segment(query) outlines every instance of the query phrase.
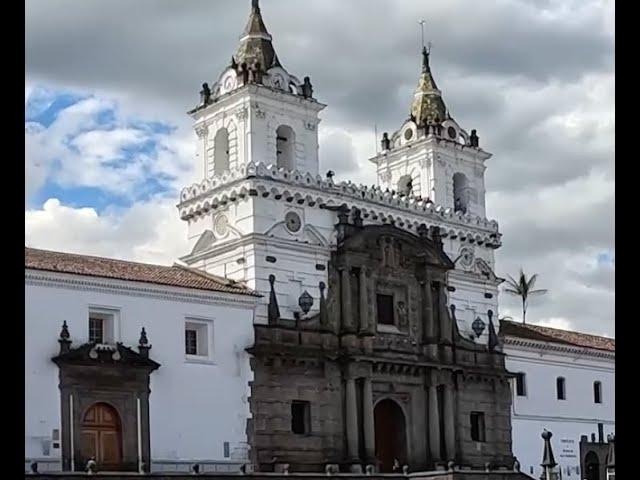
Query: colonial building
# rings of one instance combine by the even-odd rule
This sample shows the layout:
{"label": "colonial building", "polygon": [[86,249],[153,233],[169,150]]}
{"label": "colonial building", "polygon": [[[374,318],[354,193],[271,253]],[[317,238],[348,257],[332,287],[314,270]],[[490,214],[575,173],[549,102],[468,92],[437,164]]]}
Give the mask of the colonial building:
{"label": "colonial building", "polygon": [[[249,20],[228,66],[212,84],[202,85],[199,103],[190,112],[198,139],[196,160],[202,179],[181,192],[178,211],[188,226],[189,252],[181,259],[184,265],[167,267],[27,249],[25,258],[26,320],[26,461],[49,462],[48,469],[82,470],[90,457],[104,470],[186,470],[191,463],[207,464],[205,469],[235,469],[248,461],[257,471],[393,471],[406,465],[411,471],[447,469],[447,478],[455,478],[462,468],[494,471],[487,478],[522,478],[512,450],[512,379],[495,326],[499,280],[494,273],[494,251],[502,244],[497,222],[486,218],[484,173],[491,154],[482,148],[475,129],[469,133],[454,120],[432,74],[430,50],[417,55],[418,84],[397,132],[381,136],[381,153],[370,159],[379,179],[375,187],[335,181],[331,172],[321,176],[318,154],[319,113],[326,107],[318,101],[310,78],[293,76],[277,55],[257,0],[252,1]],[[540,457],[539,430],[522,433],[536,445],[517,455]]]}
{"label": "colonial building", "polygon": [[544,429],[554,432],[554,451],[563,479],[588,480],[605,480],[608,447],[606,440],[615,430],[615,339],[502,320],[500,328],[500,336],[503,340],[507,369],[515,374],[512,390],[512,409],[513,451],[520,461],[523,472],[540,475],[539,448],[536,435]]}
{"label": "colonial building", "polygon": [[487,462],[512,468],[509,378],[491,319],[496,317],[498,279],[493,272],[494,250],[501,245],[497,222],[485,218],[484,173],[490,154],[481,148],[475,129],[470,135],[452,117],[435,82],[427,48],[416,61],[421,74],[407,116],[396,133],[382,136],[382,153],[371,159],[379,179],[377,187],[334,182],[332,174],[320,175],[318,155],[318,115],[325,106],[317,100],[309,76],[302,81],[283,66],[263,20],[257,0],[252,1],[250,17],[231,62],[211,87],[204,83],[199,104],[190,112],[198,138],[198,162],[203,180],[182,190],[178,212],[187,224],[192,251],[181,259],[192,267],[239,281],[264,295],[255,316],[255,343],[252,349],[251,419],[247,429],[253,464],[263,472],[280,468],[316,472],[329,462],[346,471],[357,471],[372,463],[389,472],[395,463],[411,465],[411,469],[428,469],[451,461],[483,469]]}
{"label": "colonial building", "polygon": [[38,461],[40,471],[85,471],[88,460],[93,457],[101,470],[189,470],[193,462],[204,462],[203,468],[235,471],[247,461],[246,425],[250,412],[248,397],[252,374],[245,349],[253,343],[253,313],[258,296],[247,287],[182,266],[167,267],[30,249],[25,249],[25,466]]}

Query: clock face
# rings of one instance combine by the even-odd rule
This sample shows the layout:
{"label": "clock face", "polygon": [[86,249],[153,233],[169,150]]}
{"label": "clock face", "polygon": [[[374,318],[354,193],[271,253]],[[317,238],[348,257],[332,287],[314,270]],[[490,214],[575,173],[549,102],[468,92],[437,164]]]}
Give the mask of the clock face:
{"label": "clock face", "polygon": [[466,247],[460,251],[460,257],[461,255],[460,261],[461,265],[468,268],[472,266],[474,258],[474,253],[473,249]]}
{"label": "clock face", "polygon": [[406,140],[411,140],[411,139],[413,136],[413,131],[411,129],[407,129],[405,132],[404,136]]}
{"label": "clock face", "polygon": [[299,231],[301,227],[301,221],[300,217],[297,213],[293,212],[288,212],[285,216],[285,223],[287,228],[290,232],[295,233]]}
{"label": "clock face", "polygon": [[234,89],[236,85],[236,80],[234,75],[233,74],[229,74],[224,78],[222,83],[223,89],[225,93],[230,91]]}
{"label": "clock face", "polygon": [[222,214],[217,217],[214,223],[214,231],[218,237],[222,237],[226,235],[228,231],[228,218]]}

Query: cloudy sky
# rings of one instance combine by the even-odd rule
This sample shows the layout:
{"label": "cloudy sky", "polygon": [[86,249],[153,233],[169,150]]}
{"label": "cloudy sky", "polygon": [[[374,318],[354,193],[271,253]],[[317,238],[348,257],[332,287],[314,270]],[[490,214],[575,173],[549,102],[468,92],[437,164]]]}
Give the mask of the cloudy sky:
{"label": "cloudy sky", "polygon": [[[538,286],[550,291],[532,302],[527,317],[531,322],[614,336],[614,0],[440,0],[317,0],[301,2],[292,0],[262,0],[262,11],[282,63],[293,74],[312,77],[316,97],[329,107],[322,113],[320,158],[322,171],[333,169],[341,179],[375,184],[374,171],[366,159],[375,152],[373,129],[394,131],[406,117],[420,67],[420,18],[427,21],[426,36],[433,44],[431,66],[452,115],[467,131],[476,128],[485,149],[493,153],[486,176],[488,216],[500,222],[504,245],[497,253],[498,275],[517,274],[519,268],[539,275]],[[25,168],[25,233],[28,246],[169,264],[186,251],[186,226],[178,218],[176,206],[179,189],[197,180],[194,157],[195,139],[186,111],[197,104],[201,83],[214,81],[230,59],[249,12],[250,0],[31,0],[26,3]],[[501,314],[521,318],[517,299],[501,294]]]}

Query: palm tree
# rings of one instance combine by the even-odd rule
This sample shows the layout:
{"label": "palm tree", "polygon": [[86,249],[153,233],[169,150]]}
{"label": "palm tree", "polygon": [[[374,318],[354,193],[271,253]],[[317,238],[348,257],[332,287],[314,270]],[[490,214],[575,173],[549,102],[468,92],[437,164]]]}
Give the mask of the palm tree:
{"label": "palm tree", "polygon": [[521,268],[518,280],[517,281],[509,275],[507,281],[509,288],[505,288],[505,292],[521,297],[523,314],[523,324],[526,323],[526,312],[530,296],[547,293],[546,289],[533,290],[538,276],[538,274],[534,274],[529,279]]}

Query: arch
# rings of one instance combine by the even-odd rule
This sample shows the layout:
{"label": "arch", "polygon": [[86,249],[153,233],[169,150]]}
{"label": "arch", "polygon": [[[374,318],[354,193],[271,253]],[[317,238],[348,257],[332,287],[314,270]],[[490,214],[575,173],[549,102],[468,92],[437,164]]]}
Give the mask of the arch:
{"label": "arch", "polygon": [[89,459],[94,458],[100,470],[117,470],[122,462],[122,432],[120,416],[115,408],[106,402],[98,402],[93,404],[87,409],[82,417],[80,436],[81,444],[81,461],[84,465]]}
{"label": "arch", "polygon": [[556,379],[556,383],[557,399],[560,400],[566,400],[566,381],[564,377],[559,377]]}
{"label": "arch", "polygon": [[594,451],[589,451],[585,456],[584,464],[585,468],[585,472],[584,472],[586,480],[600,480],[600,464],[598,456]]}
{"label": "arch", "polygon": [[230,165],[229,130],[226,128],[220,128],[217,132],[214,139],[214,156],[213,175],[218,176],[229,170]]}
{"label": "arch", "polygon": [[593,385],[594,393],[594,403],[599,404],[603,403],[602,402],[602,385],[600,381],[595,381]]}
{"label": "arch", "polygon": [[405,416],[402,409],[398,403],[391,399],[387,398],[378,401],[374,408],[375,448],[375,454],[380,466],[381,473],[388,473],[393,471],[394,461],[397,459],[401,466],[407,462],[407,440]]}
{"label": "arch", "polygon": [[454,208],[454,212],[459,212],[466,214],[468,210],[469,196],[469,182],[467,177],[465,174],[458,172],[453,175]]}
{"label": "arch", "polygon": [[294,170],[295,166],[295,132],[290,126],[282,125],[276,129],[276,164],[278,169],[282,168],[288,171]]}

